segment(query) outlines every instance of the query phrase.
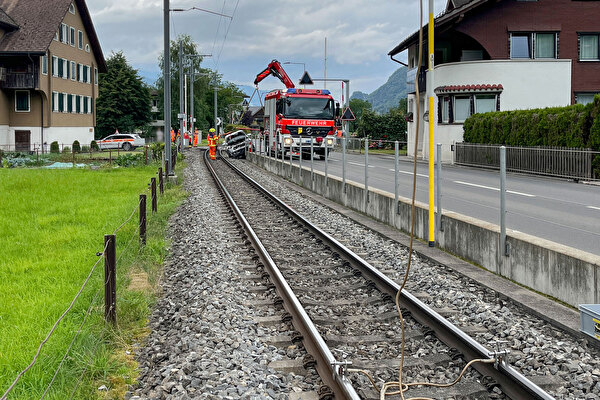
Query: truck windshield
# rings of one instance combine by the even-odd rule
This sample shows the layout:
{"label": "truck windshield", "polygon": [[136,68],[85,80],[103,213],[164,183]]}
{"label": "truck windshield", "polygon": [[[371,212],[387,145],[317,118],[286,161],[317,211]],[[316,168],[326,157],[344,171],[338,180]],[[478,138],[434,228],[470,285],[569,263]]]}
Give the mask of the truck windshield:
{"label": "truck windshield", "polygon": [[284,113],[285,117],[292,118],[319,119],[334,119],[334,107],[332,99],[322,98],[309,98],[291,97],[285,99],[285,109]]}

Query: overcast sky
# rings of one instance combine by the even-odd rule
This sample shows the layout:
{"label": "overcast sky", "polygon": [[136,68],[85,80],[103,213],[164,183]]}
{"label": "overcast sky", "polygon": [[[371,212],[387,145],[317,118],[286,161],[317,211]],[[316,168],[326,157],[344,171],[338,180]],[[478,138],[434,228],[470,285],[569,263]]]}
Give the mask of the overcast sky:
{"label": "overcast sky", "polygon": [[[171,12],[171,38],[181,34],[189,34],[197,44],[199,53],[214,54],[203,62],[204,67],[216,69],[224,75],[224,79],[237,84],[252,85],[255,76],[273,59],[304,63],[312,78],[322,78],[324,74],[324,41],[327,36],[327,78],[346,78],[351,80],[351,92],[358,90],[369,93],[378,88],[400,65],[390,60],[387,54],[392,48],[418,28],[418,2],[405,0],[380,0],[376,1],[356,0],[326,1],[320,0],[171,0],[171,9],[197,7],[233,16],[231,24],[230,19],[199,11]],[[122,50],[128,61],[152,84],[159,74],[157,57],[163,52],[163,0],[88,0],[87,3],[106,58],[113,52]],[[283,65],[287,72],[296,83],[303,71],[303,65]],[[282,87],[276,78],[270,76],[259,86],[263,89]],[[339,94],[340,84],[330,82],[327,87]],[[445,4],[437,0],[436,13],[442,10]],[[424,20],[427,21],[427,3],[425,3]],[[406,51],[399,58],[406,62]]]}

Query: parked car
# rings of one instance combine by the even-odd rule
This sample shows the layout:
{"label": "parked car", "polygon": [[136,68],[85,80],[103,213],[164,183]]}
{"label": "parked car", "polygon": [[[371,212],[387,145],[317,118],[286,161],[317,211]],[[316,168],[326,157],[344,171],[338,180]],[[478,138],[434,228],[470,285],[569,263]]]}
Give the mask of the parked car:
{"label": "parked car", "polygon": [[102,139],[97,141],[98,146],[100,150],[111,149],[117,149],[119,148],[128,151],[135,149],[136,147],[145,146],[145,139],[136,134],[115,133],[117,134],[110,135]]}

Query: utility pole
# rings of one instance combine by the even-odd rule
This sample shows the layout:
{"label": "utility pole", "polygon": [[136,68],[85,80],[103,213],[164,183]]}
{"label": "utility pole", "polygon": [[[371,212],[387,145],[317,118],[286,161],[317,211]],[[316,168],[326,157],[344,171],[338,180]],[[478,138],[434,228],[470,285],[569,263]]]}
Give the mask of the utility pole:
{"label": "utility pole", "polygon": [[170,139],[171,121],[171,102],[170,67],[170,29],[169,22],[170,0],[164,0],[164,51],[163,55],[164,103],[164,130],[165,152],[164,158],[167,168],[165,172],[168,175],[173,175],[173,172],[171,158],[171,143]]}
{"label": "utility pole", "polygon": [[429,185],[429,207],[428,222],[429,228],[428,243],[431,248],[435,243],[435,228],[434,205],[434,160],[435,156],[434,149],[434,129],[436,113],[434,110],[434,34],[434,19],[433,15],[434,9],[434,0],[429,0],[428,44],[429,62],[429,79],[427,83],[428,111],[428,128],[429,133],[428,138],[428,149],[429,161],[428,165]]}
{"label": "utility pole", "polygon": [[182,149],[182,143],[185,129],[184,122],[185,111],[184,106],[184,91],[183,54],[183,43],[181,40],[179,43],[179,52],[178,56],[179,62],[179,107],[179,118],[180,132],[180,136],[177,142],[178,144],[178,150],[181,151]]}
{"label": "utility pole", "polygon": [[214,121],[215,131],[217,135],[219,134],[217,126],[217,90],[218,92],[217,83],[216,77],[215,75],[214,86]]}

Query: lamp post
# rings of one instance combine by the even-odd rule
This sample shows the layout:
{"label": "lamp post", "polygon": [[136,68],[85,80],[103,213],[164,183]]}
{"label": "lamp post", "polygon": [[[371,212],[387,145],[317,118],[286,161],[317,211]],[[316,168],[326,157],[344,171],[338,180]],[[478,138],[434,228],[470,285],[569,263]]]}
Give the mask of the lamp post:
{"label": "lamp post", "polygon": [[[305,63],[297,62],[285,61],[287,62],[283,62],[283,64],[290,64],[303,65],[303,73],[306,73],[306,68]],[[305,89],[306,87],[306,85],[302,85],[304,86]]]}

